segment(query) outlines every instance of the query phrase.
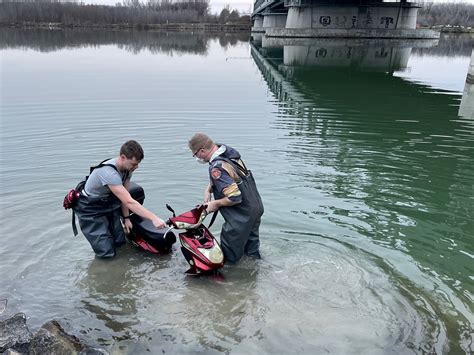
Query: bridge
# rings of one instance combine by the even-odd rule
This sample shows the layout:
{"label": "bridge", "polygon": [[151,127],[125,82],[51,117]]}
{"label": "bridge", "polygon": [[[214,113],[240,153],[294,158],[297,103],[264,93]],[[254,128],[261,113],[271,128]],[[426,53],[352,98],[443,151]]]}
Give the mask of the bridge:
{"label": "bridge", "polygon": [[416,29],[417,11],[421,6],[417,3],[409,2],[405,0],[392,0],[388,1],[380,0],[255,0],[254,9],[251,16],[253,23],[252,31],[264,33],[267,37],[292,37],[341,38],[387,38],[434,39],[439,38],[439,32],[426,29]]}

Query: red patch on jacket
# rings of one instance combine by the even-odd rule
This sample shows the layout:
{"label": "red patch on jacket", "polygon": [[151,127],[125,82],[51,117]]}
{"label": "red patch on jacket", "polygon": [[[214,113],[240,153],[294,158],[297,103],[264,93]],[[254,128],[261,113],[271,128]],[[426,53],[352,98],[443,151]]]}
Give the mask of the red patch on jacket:
{"label": "red patch on jacket", "polygon": [[216,180],[220,178],[221,176],[221,171],[219,169],[215,168],[211,169],[211,174],[212,178]]}

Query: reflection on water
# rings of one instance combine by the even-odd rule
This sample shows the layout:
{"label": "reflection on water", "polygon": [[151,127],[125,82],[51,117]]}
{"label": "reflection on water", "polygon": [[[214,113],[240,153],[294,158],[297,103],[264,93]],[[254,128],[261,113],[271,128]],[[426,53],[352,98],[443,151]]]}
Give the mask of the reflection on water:
{"label": "reflection on water", "polygon": [[419,46],[419,45],[415,43],[412,50],[414,54],[421,56],[437,56],[450,57],[469,56],[474,45],[474,36],[467,34],[459,34],[455,35],[449,34],[444,34],[440,37],[439,42],[436,46],[430,47]]}
{"label": "reflection on water", "polygon": [[180,32],[174,32],[125,30],[113,31],[78,29],[50,30],[41,30],[19,31],[15,29],[3,28],[0,40],[0,50],[11,48],[27,48],[47,52],[75,48],[93,47],[112,44],[131,52],[137,54],[145,50],[155,54],[161,52],[169,54],[191,53],[203,55],[207,53],[209,40],[218,39],[221,46],[225,47],[234,45],[240,41],[248,41],[249,37],[246,33],[227,34],[223,33],[201,33],[197,32],[192,34]]}
{"label": "reflection on water", "polygon": [[[323,194],[312,211],[304,207],[292,213],[307,215],[321,223],[337,225],[342,233],[351,230],[357,235],[368,237],[381,246],[399,250],[418,261],[423,271],[435,276],[439,283],[447,282],[452,290],[442,290],[443,297],[461,299],[451,299],[453,309],[458,308],[457,320],[443,317],[450,339],[459,338],[465,350],[469,345],[462,339],[469,336],[472,317],[472,253],[471,234],[474,229],[473,200],[474,162],[473,126],[471,117],[457,117],[458,97],[391,75],[394,71],[406,69],[413,46],[429,48],[438,44],[424,42],[400,43],[389,41],[377,41],[370,43],[351,41],[302,40],[297,43],[264,38],[253,42],[252,55],[271,91],[278,100],[278,112],[274,127],[284,131],[289,140],[287,155],[296,167],[290,174],[295,185],[312,187]],[[439,295],[431,294],[432,307],[439,302]],[[462,350],[451,344],[452,349]],[[445,310],[435,310],[444,314]]]}
{"label": "reflection on water", "polygon": [[[89,264],[83,277],[78,280],[77,285],[82,294],[80,301],[84,314],[88,319],[84,324],[81,333],[87,336],[92,332],[101,345],[113,345],[117,342],[135,340],[146,334],[146,328],[142,323],[142,302],[147,302],[143,298],[143,293],[148,287],[142,276],[159,271],[160,268],[169,268],[170,256],[164,256],[158,260],[145,254],[136,254],[134,249],[128,245],[121,248],[119,255],[116,260],[93,259]],[[113,336],[109,338],[111,331]]]}
{"label": "reflection on water", "polygon": [[[94,259],[90,264],[87,270],[87,275],[79,284],[86,290],[88,295],[82,299],[83,308],[95,316],[98,320],[102,321],[104,326],[108,328],[118,335],[114,337],[116,340],[127,335],[125,333],[140,322],[136,317],[137,309],[136,304],[141,286],[138,282],[140,279],[132,280],[132,271],[128,264],[123,264],[115,263],[111,265],[110,261],[106,261],[98,259]],[[110,280],[114,280],[111,284]]]}
{"label": "reflection on water", "polygon": [[468,72],[466,76],[466,80],[462,98],[459,109],[459,115],[466,118],[470,118],[474,119],[474,48],[472,52],[470,64]]}
{"label": "reflection on water", "polygon": [[362,40],[338,39],[298,39],[276,38],[268,38],[262,35],[256,35],[260,37],[252,42],[265,50],[283,50],[283,64],[286,66],[304,66],[337,67],[355,68],[365,71],[380,71],[389,72],[406,68],[409,56],[411,52],[412,46],[423,47],[432,47],[438,45],[438,40],[414,41],[380,40],[374,40],[366,39]]}
{"label": "reflection on water", "polygon": [[[0,38],[2,94],[0,201],[2,246],[8,261],[0,261],[0,299],[8,298],[6,313],[25,311],[32,329],[53,318],[64,320],[91,342],[97,342],[113,353],[281,353],[291,349],[299,353],[377,354],[396,353],[468,353],[472,348],[473,299],[472,264],[474,127],[472,118],[458,113],[466,75],[451,65],[469,63],[466,40],[440,38],[440,43],[383,41],[279,41],[261,38],[248,45],[244,36],[122,31],[25,31],[8,29]],[[83,176],[92,163],[113,155],[123,139],[135,138],[145,147],[146,159],[133,178],[146,189],[146,206],[166,218],[165,202],[183,211],[200,202],[207,177],[205,169],[194,162],[185,144],[195,131],[209,131],[217,139],[239,148],[254,173],[267,208],[261,227],[263,261],[244,259],[239,265],[222,269],[223,279],[185,277],[184,272],[188,266],[177,245],[168,257],[160,258],[123,246],[114,261],[96,261],[84,237],[72,238],[70,215],[60,208],[64,193]],[[438,67],[442,63],[458,91],[444,87]],[[428,85],[413,74],[421,68],[441,85]],[[212,229],[217,237],[222,221],[219,217]]]}

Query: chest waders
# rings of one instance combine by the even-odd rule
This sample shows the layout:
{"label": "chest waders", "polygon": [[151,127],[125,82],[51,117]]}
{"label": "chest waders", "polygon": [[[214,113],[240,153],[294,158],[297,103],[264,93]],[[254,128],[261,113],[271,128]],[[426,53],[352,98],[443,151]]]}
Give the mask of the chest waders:
{"label": "chest waders", "polygon": [[[242,202],[233,206],[221,207],[219,210],[225,221],[221,231],[221,245],[227,262],[236,263],[244,254],[259,257],[259,226],[264,210],[263,204],[251,171],[231,160],[224,157],[219,157],[215,159],[224,161],[231,165],[241,180],[237,184],[241,194]],[[225,195],[216,189],[213,184],[212,188],[215,200],[225,197]]]}
{"label": "chest waders", "polygon": [[[78,216],[80,228],[98,257],[106,258],[115,256],[115,248],[125,243],[125,234],[121,222],[121,201],[112,193],[106,196],[88,196],[82,188],[80,199],[74,209],[74,213]],[[110,164],[103,164],[103,162],[95,167],[91,167],[91,172],[96,169],[105,166],[109,166],[114,168],[118,172],[117,166]],[[128,171],[122,178],[123,184],[128,177]]]}

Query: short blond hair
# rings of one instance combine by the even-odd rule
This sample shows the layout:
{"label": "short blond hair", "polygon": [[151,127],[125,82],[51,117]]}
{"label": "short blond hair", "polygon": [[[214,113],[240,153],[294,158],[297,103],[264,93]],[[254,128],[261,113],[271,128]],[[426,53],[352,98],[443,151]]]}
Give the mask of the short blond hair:
{"label": "short blond hair", "polygon": [[195,133],[188,142],[188,146],[191,151],[195,152],[200,149],[211,149],[214,144],[213,140],[203,133]]}

